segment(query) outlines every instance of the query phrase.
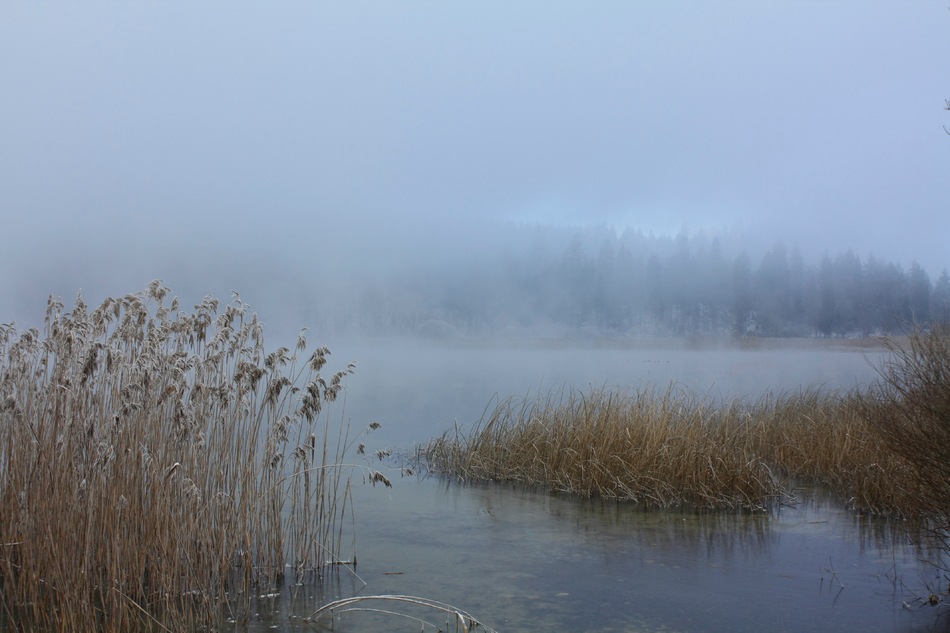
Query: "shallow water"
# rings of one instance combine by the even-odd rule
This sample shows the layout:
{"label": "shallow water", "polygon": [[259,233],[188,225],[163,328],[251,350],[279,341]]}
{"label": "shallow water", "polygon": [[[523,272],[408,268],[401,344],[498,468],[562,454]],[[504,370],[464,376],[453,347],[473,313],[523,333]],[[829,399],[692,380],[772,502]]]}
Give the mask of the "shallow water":
{"label": "shallow water", "polygon": [[[315,630],[304,618],[328,599],[353,595],[406,594],[440,600],[472,614],[499,631],[553,630],[558,631],[886,631],[943,630],[950,628],[950,608],[925,606],[916,598],[948,584],[900,526],[853,515],[819,490],[800,490],[800,502],[771,515],[643,511],[631,505],[519,490],[501,485],[457,485],[434,479],[402,477],[392,468],[393,488],[356,484],[356,570],[336,569],[321,595],[312,586],[262,603],[251,630]],[[559,345],[477,346],[378,342],[373,345],[334,348],[335,361],[358,360],[358,370],[348,383],[345,415],[356,430],[377,419],[384,427],[365,438],[369,451],[384,447],[407,449],[457,423],[466,426],[476,422],[493,396],[534,394],[563,386],[666,387],[671,381],[716,397],[755,397],[768,390],[783,391],[811,385],[847,389],[874,381],[881,353],[846,346],[739,350]],[[407,618],[366,612],[335,617],[333,631],[420,630],[421,623]],[[402,605],[373,604],[444,626],[443,615]]]}
{"label": "shallow water", "polygon": [[[396,480],[392,489],[363,487],[358,490],[357,576],[339,569],[330,595],[320,596],[306,589],[295,604],[285,597],[275,613],[260,618],[257,630],[312,630],[313,624],[288,617],[304,618],[329,599],[351,595],[404,594],[437,599],[467,611],[498,631],[904,631],[947,630],[950,613],[943,607],[924,606],[915,597],[926,592],[928,582],[944,589],[945,581],[899,527],[851,515],[816,491],[801,491],[802,502],[770,516],[759,514],[698,514],[690,512],[646,512],[629,505],[526,492],[499,485],[456,485],[413,479]],[[414,622],[360,612],[335,618],[333,631],[420,630]],[[443,626],[446,618],[436,612],[395,608]],[[324,620],[320,629],[329,631],[330,623]]]}
{"label": "shallow water", "polygon": [[473,613],[498,630],[642,631],[759,631],[764,629],[796,631],[897,630],[928,624],[939,612],[929,607],[907,612],[901,603],[914,600],[901,581],[921,592],[920,584],[937,576],[903,534],[880,523],[863,521],[803,490],[803,502],[773,515],[646,512],[628,505],[517,491],[501,486],[449,486],[428,482],[403,481],[381,500],[372,493],[361,506],[360,573],[370,593],[407,593],[437,598]]}

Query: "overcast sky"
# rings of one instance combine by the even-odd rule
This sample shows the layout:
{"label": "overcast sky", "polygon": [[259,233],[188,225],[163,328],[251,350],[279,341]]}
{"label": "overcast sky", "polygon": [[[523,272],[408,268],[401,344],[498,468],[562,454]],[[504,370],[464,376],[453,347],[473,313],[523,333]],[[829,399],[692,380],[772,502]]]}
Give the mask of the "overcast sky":
{"label": "overcast sky", "polygon": [[223,257],[265,262],[280,253],[338,268],[341,257],[368,269],[412,256],[421,261],[437,241],[456,249],[459,236],[491,229],[498,220],[627,226],[660,233],[702,229],[747,231],[768,244],[780,239],[810,255],[854,249],[908,265],[916,259],[935,277],[950,261],[950,117],[943,107],[950,94],[950,4],[938,1],[512,2],[223,2],[99,3],[3,2],[0,6],[0,212],[3,218],[0,285],[5,300],[99,284],[106,271],[138,291],[151,278],[186,273],[200,250],[212,249]]}

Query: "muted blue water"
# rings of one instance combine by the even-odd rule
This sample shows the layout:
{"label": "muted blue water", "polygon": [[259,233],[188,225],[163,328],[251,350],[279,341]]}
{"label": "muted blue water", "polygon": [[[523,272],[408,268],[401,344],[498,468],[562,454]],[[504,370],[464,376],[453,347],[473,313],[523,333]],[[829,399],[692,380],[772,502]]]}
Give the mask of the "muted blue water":
{"label": "muted blue water", "polygon": [[[359,488],[356,576],[342,569],[326,596],[307,588],[296,604],[285,599],[275,612],[260,618],[253,630],[313,630],[313,624],[301,621],[327,600],[351,595],[406,594],[437,599],[469,612],[498,631],[914,631],[947,630],[950,618],[945,606],[930,607],[915,599],[932,587],[946,588],[946,582],[900,527],[851,515],[817,491],[801,491],[802,503],[773,515],[644,512],[628,505],[525,492],[498,485],[455,486],[433,480],[395,479],[393,489]],[[334,631],[419,631],[416,622],[361,612],[335,618]],[[433,611],[396,608],[442,626],[446,618]],[[324,620],[320,630],[330,630],[330,623]]]}
{"label": "muted blue water", "polygon": [[[905,630],[934,623],[941,611],[927,606],[908,611],[901,605],[915,598],[902,583],[919,592],[926,580],[946,584],[929,565],[918,560],[921,554],[900,530],[852,516],[837,505],[802,490],[802,502],[775,515],[645,512],[628,505],[524,492],[501,486],[452,486],[406,481],[381,500],[372,490],[359,511],[366,522],[359,549],[367,564],[359,571],[372,593],[406,593],[436,597],[465,609],[499,630],[628,631],[640,630],[715,631],[875,631]],[[387,571],[402,572],[399,576],[382,575]]]}

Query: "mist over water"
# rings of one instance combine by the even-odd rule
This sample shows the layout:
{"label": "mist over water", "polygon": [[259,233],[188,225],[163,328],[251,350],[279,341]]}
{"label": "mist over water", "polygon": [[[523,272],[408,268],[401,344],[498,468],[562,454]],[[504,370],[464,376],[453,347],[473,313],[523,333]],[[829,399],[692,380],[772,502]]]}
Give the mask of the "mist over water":
{"label": "mist over water", "polygon": [[391,339],[343,341],[333,349],[333,363],[357,362],[357,371],[347,382],[346,416],[358,429],[375,420],[384,424],[377,436],[403,449],[425,441],[458,424],[462,428],[470,428],[499,401],[510,397],[534,399],[572,390],[587,392],[604,387],[635,391],[681,389],[712,400],[749,399],[807,388],[846,391],[874,383],[885,353],[881,348],[788,341],[745,349],[725,343],[696,348],[679,341],[654,342],[582,341],[439,341]]}
{"label": "mist over water", "polygon": [[[950,321],[950,272],[927,270],[912,259],[908,264],[847,250],[806,259],[798,247],[775,238],[767,244],[738,232],[680,231],[675,237],[647,235],[636,229],[617,230],[601,225],[562,227],[552,224],[523,225],[493,220],[473,231],[464,226],[446,226],[440,236],[427,227],[407,226],[402,230],[419,231],[405,245],[400,235],[366,254],[366,244],[352,233],[327,245],[300,244],[274,251],[243,247],[238,241],[188,246],[186,258],[151,243],[118,242],[89,252],[78,242],[37,261],[29,276],[0,276],[0,321],[39,327],[48,296],[60,297],[69,305],[80,292],[89,305],[141,290],[158,278],[189,308],[211,295],[226,304],[239,298],[263,319],[271,345],[286,344],[304,327],[319,344],[360,337],[407,337],[425,339],[625,339],[783,337],[865,337],[906,332],[915,322]],[[359,243],[349,250],[347,239]]]}

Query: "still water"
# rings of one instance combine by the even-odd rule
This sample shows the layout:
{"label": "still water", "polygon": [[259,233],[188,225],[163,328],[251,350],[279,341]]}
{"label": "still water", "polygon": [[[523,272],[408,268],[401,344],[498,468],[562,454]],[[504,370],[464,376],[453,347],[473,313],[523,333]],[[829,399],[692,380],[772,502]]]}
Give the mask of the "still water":
{"label": "still water", "polygon": [[[304,619],[326,600],[354,595],[401,594],[426,597],[455,605],[498,631],[925,631],[950,629],[950,609],[921,604],[931,590],[946,591],[948,581],[901,526],[850,514],[820,490],[801,488],[798,502],[771,515],[644,511],[630,505],[513,489],[503,485],[465,485],[401,474],[391,469],[392,488],[356,484],[356,570],[338,569],[325,585],[326,594],[312,588],[262,602],[252,630],[320,630]],[[358,361],[358,370],[348,383],[345,416],[356,430],[378,420],[384,427],[364,439],[370,452],[382,447],[405,451],[457,424],[465,428],[476,422],[493,399],[537,394],[564,387],[614,386],[665,389],[671,382],[717,398],[750,397],[809,386],[844,390],[874,382],[883,351],[851,345],[773,345],[742,349],[709,346],[606,344],[462,344],[379,341],[333,347],[336,362]],[[418,631],[422,624],[406,617],[365,613],[336,617],[335,631],[393,630]],[[412,615],[444,627],[445,617],[430,611],[411,611]]]}

